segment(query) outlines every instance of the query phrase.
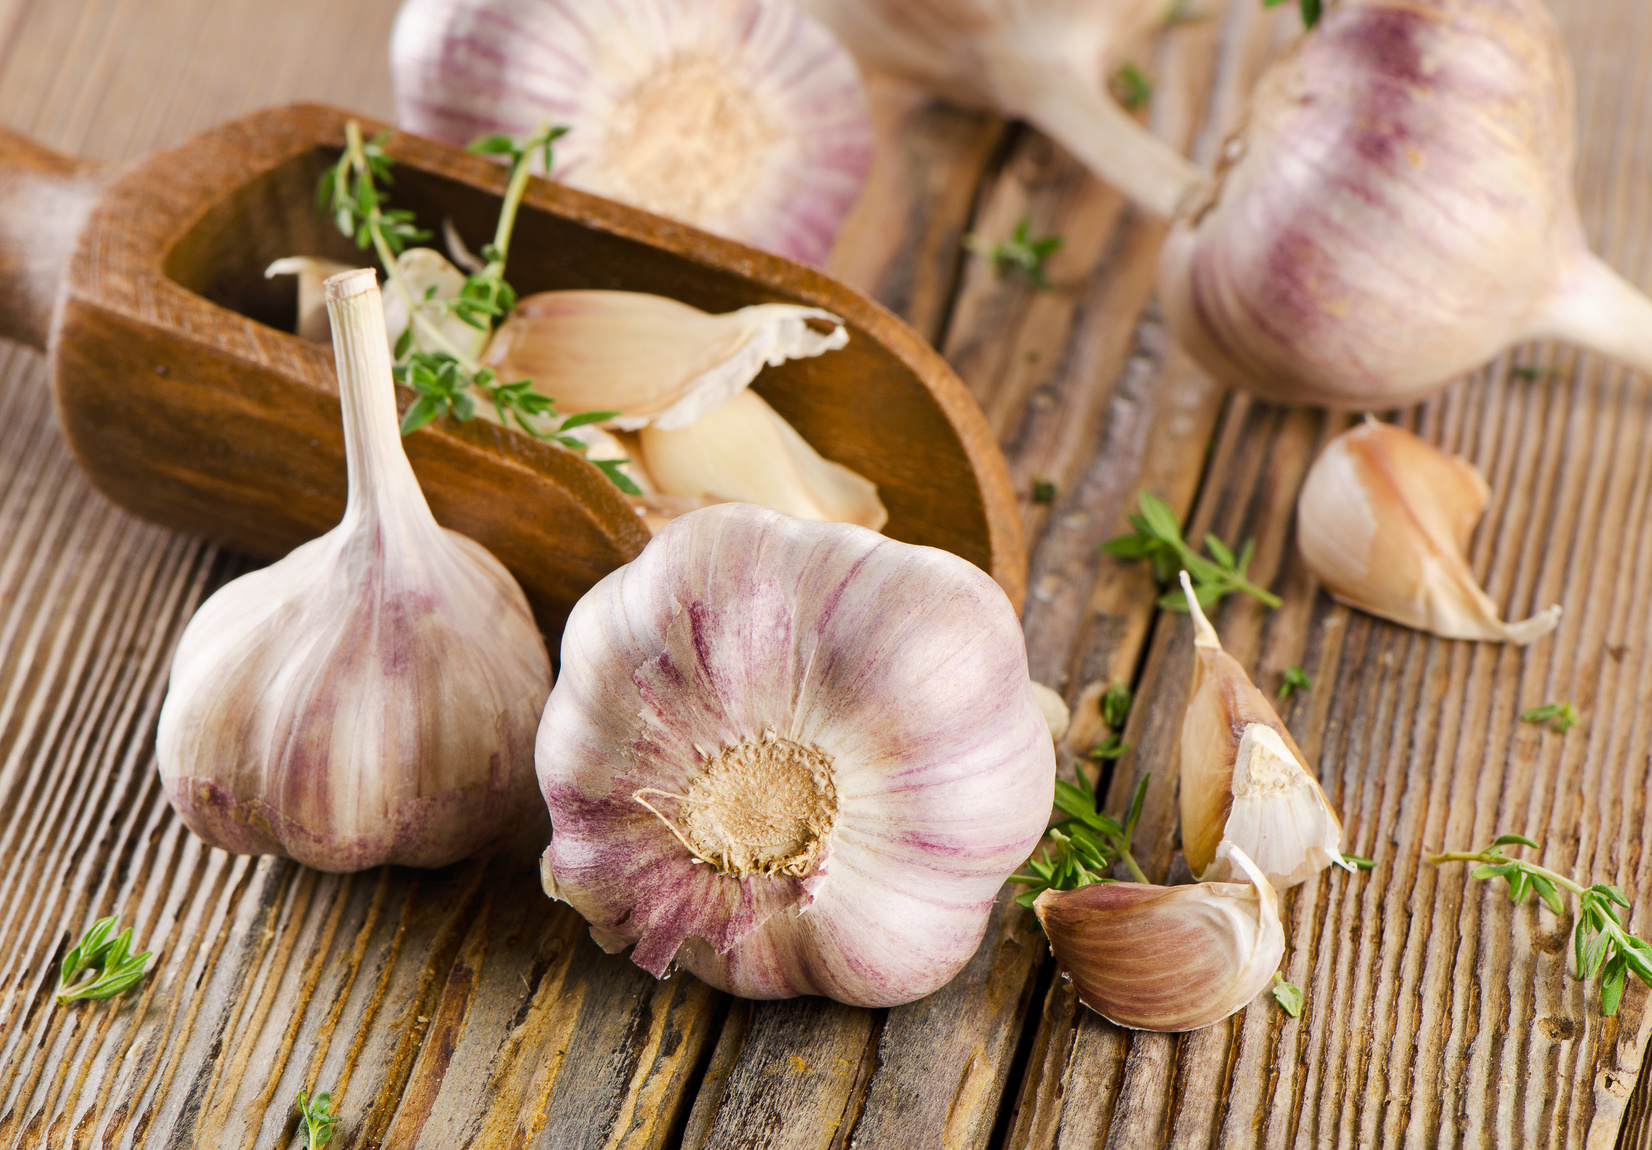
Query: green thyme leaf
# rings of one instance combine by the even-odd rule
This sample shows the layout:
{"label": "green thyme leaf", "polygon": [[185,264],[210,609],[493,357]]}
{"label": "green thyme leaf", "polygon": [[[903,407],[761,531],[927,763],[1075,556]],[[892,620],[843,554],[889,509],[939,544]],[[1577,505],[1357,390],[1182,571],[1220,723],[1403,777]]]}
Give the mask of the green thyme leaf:
{"label": "green thyme leaf", "polygon": [[56,1000],[60,1005],[81,1000],[100,1000],[114,997],[135,985],[145,977],[147,961],[153,954],[150,950],[131,956],[132,930],[129,926],[113,937],[109,937],[117,923],[117,916],[111,916],[97,921],[65,956],[60,966],[60,975]]}
{"label": "green thyme leaf", "polygon": [[1312,681],[1298,665],[1291,665],[1285,670],[1278,694],[1279,699],[1289,699],[1296,690],[1309,691],[1314,687]]}
{"label": "green thyme leaf", "polygon": [[1285,979],[1282,973],[1276,972],[1273,977],[1272,994],[1282,1009],[1293,1018],[1300,1017],[1304,1002],[1304,993]]}
{"label": "green thyme leaf", "polygon": [[1127,722],[1132,703],[1132,694],[1130,688],[1124,683],[1113,683],[1101,697],[1099,706],[1104,723],[1113,731],[1122,731]]}
{"label": "green thyme leaf", "polygon": [[306,1150],[322,1150],[333,1138],[339,1117],[331,1109],[332,1101],[330,1092],[320,1092],[311,1096],[304,1089],[300,1089],[297,1104],[301,1119],[305,1124]]}
{"label": "green thyme leaf", "polygon": [[[1180,522],[1167,502],[1146,490],[1138,495],[1138,512],[1126,516],[1135,533],[1113,538],[1100,545],[1100,552],[1124,559],[1149,559],[1153,565],[1155,581],[1170,588],[1181,570],[1187,570],[1194,586],[1194,594],[1203,609],[1212,609],[1223,596],[1239,591],[1270,607],[1279,607],[1281,600],[1249,579],[1247,569],[1255,547],[1248,541],[1237,555],[1213,535],[1206,535],[1206,546],[1211,552],[1210,559],[1197,553],[1183,539]],[[1171,589],[1159,598],[1159,605],[1166,610],[1185,612],[1188,606],[1180,589]]]}
{"label": "green thyme leaf", "polygon": [[1374,869],[1377,864],[1374,859],[1343,853],[1342,858],[1349,864],[1355,868],[1361,870],[1369,870]]}
{"label": "green thyme leaf", "polygon": [[1522,711],[1519,717],[1522,722],[1548,725],[1551,730],[1557,733],[1564,733],[1580,721],[1578,714],[1570,702],[1560,702],[1547,704]]}
{"label": "green thyme leaf", "polygon": [[1032,483],[1032,497],[1034,502],[1043,505],[1054,504],[1057,492],[1056,485],[1050,481],[1042,479],[1035,479]]}
{"label": "green thyme leaf", "polygon": [[1092,747],[1085,755],[1089,760],[1098,762],[1116,760],[1132,749],[1133,745],[1123,741],[1120,733],[1114,732],[1105,737],[1102,742]]}
{"label": "green thyme leaf", "polygon": [[1146,106],[1151,100],[1154,90],[1153,81],[1134,64],[1127,62],[1121,66],[1112,78],[1111,90],[1121,106],[1130,111],[1136,111]]}
{"label": "green thyme leaf", "polygon": [[1059,235],[1048,235],[1037,238],[1030,238],[1031,215],[1023,215],[1009,238],[994,242],[973,233],[967,234],[961,242],[966,249],[987,259],[995,276],[1002,278],[1006,267],[1017,268],[1035,288],[1042,289],[1050,286],[1044,274],[1044,264],[1048,257],[1062,246],[1063,240]]}

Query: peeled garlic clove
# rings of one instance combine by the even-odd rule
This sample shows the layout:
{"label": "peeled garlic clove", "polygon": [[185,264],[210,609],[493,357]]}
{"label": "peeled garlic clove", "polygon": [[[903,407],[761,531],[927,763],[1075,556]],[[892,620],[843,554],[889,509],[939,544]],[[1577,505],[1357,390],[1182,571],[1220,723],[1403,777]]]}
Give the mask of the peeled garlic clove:
{"label": "peeled garlic clove", "polygon": [[1233,846],[1259,867],[1275,890],[1282,890],[1312,877],[1331,863],[1348,866],[1340,854],[1341,824],[1305,763],[1302,754],[1265,695],[1256,688],[1243,668],[1225,652],[1193,593],[1187,573],[1181,575],[1195,629],[1195,664],[1181,735],[1180,806],[1183,849],[1190,871],[1202,881],[1226,881],[1235,877],[1223,847]]}
{"label": "peeled garlic clove", "polygon": [[401,128],[461,145],[492,132],[524,137],[548,121],[571,130],[556,146],[554,177],[571,185],[805,262],[822,263],[860,189],[871,155],[870,115],[853,61],[822,27],[783,0],[406,0],[391,35],[391,63]]}
{"label": "peeled garlic clove", "polygon": [[1284,953],[1284,932],[1279,919],[1276,894],[1258,867],[1238,847],[1223,843],[1220,857],[1243,880],[1167,887],[1133,883],[1098,883],[1067,891],[1045,890],[1033,904],[1061,969],[1070,977],[1082,1002],[1116,1024],[1138,1030],[1183,1032],[1214,1024],[1244,1008],[1269,985]]}
{"label": "peeled garlic clove", "polygon": [[321,257],[295,256],[276,260],[265,269],[265,278],[272,278],[279,275],[295,275],[298,280],[298,317],[295,331],[300,337],[313,342],[327,342],[331,339],[323,281],[329,277],[351,269],[347,265]]}
{"label": "peeled garlic clove", "polygon": [[1058,744],[1067,733],[1071,723],[1071,713],[1062,696],[1058,692],[1040,683],[1032,682],[1035,697],[1049,729],[1053,741]]}
{"label": "peeled garlic clove", "polygon": [[638,432],[643,462],[660,493],[710,502],[740,502],[760,504],[802,519],[855,524],[877,531],[888,521],[874,484],[847,467],[820,457],[798,432],[754,392],[746,390],[718,409],[682,430],[665,431],[651,425]]}
{"label": "peeled garlic clove", "polygon": [[544,812],[535,793],[532,757],[535,727],[552,682],[549,660],[525,597],[507,570],[480,545],[435,523],[402,448],[380,297],[373,271],[359,270],[326,282],[338,366],[349,480],[347,509],[339,526],[273,564],[228,583],[203,604],[180,637],[159,722],[155,752],[168,798],[188,826],[209,844],[238,853],[282,854],[325,871],[354,871],[387,863],[433,867],[506,844],[543,826]]}
{"label": "peeled garlic clove", "polygon": [[1359,409],[1398,407],[1421,400],[1519,341],[1557,336],[1572,339],[1652,373],[1652,303],[1588,252],[1572,189],[1574,90],[1560,34],[1540,0],[1340,0],[1258,82],[1242,131],[1229,142],[1210,188],[1186,206],[1161,251],[1160,294],[1173,335],[1219,381],[1277,401]]}
{"label": "peeled garlic clove", "polygon": [[1309,470],[1297,504],[1297,540],[1306,565],[1336,599],[1373,614],[1447,638],[1530,643],[1556,628],[1562,609],[1556,604],[1525,621],[1507,624],[1475,580],[1465,555],[1468,541],[1490,495],[1477,470],[1465,460],[1445,454],[1402,428],[1369,419],[1332,440]]}
{"label": "peeled garlic clove", "polygon": [[[444,312],[443,301],[458,299],[462,292],[467,277],[436,250],[428,248],[407,248],[396,257],[397,274],[406,291],[397,282],[387,282],[383,287],[386,324],[390,344],[393,348],[409,325],[411,311],[415,308],[453,345],[467,352],[474,352],[487,337],[487,333],[467,323],[456,315]],[[415,327],[412,344],[413,350],[432,352],[446,349]],[[409,294],[415,302],[410,309]]]}
{"label": "peeled garlic clove", "polygon": [[[531,378],[565,410],[619,410],[622,414],[612,424],[627,431],[650,425],[666,431],[686,427],[739,394],[764,369],[793,359],[814,357],[845,346],[849,337],[840,319],[820,309],[786,304],[753,305],[717,316],[668,298],[644,293],[584,290],[537,293],[524,299],[496,332],[484,361],[506,379]],[[831,331],[819,332],[809,326],[809,319],[831,324]]]}
{"label": "peeled garlic clove", "polygon": [[980,569],[944,551],[898,543],[857,527],[805,522],[750,505],[722,505],[689,513],[667,524],[633,562],[606,577],[575,606],[563,636],[561,673],[538,735],[538,767],[554,830],[544,869],[548,890],[584,914],[597,941],[612,951],[633,945],[632,961],[658,977],[679,964],[716,987],[756,999],[820,993],[856,1005],[892,1005],[917,999],[946,983],[977,949],[1002,883],[1037,846],[1054,799],[1054,750],[1029,681],[1020,623],[1003,592]]}

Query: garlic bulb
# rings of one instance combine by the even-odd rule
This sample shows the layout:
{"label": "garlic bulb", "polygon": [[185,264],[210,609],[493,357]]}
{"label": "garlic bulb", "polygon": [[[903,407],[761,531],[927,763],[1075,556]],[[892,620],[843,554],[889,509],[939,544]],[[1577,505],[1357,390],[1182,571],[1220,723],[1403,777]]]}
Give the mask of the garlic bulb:
{"label": "garlic bulb", "polygon": [[321,257],[295,256],[276,260],[267,267],[264,274],[267,279],[282,275],[296,275],[298,283],[297,306],[298,313],[295,331],[301,338],[314,342],[327,342],[331,339],[323,282],[329,277],[351,269],[342,263]]}
{"label": "garlic bulb", "polygon": [[1098,176],[1147,209],[1167,219],[1203,178],[1198,169],[1118,107],[1106,93],[1106,82],[1136,45],[1163,23],[1172,5],[1164,0],[796,0],[836,34],[868,72],[888,74],[925,87],[955,101],[1030,121],[1063,145]]}
{"label": "garlic bulb", "polygon": [[760,504],[802,519],[856,524],[877,531],[887,522],[887,511],[878,496],[876,485],[846,466],[824,459],[771,407],[754,392],[748,390],[682,430],[666,431],[650,425],[638,433],[642,460],[656,488],[664,494],[710,502],[743,502]]}
{"label": "garlic bulb", "polygon": [[[1341,825],[1286,727],[1237,661],[1227,655],[1198,602],[1185,570],[1180,576],[1195,628],[1195,665],[1181,732],[1180,801],[1183,854],[1192,873],[1203,881],[1228,881],[1237,877],[1231,860],[1240,856],[1252,861],[1277,891],[1302,882],[1333,863],[1352,869],[1340,853]],[[1225,854],[1224,845],[1239,849],[1236,855]]]}
{"label": "garlic bulb", "polygon": [[851,525],[806,523],[751,505],[728,504],[691,512],[666,525],[632,563],[608,575],[574,607],[563,636],[562,671],[538,733],[538,769],[555,830],[542,867],[548,893],[577,908],[607,951],[633,946],[632,961],[658,978],[677,963],[717,987],[754,999],[820,993],[854,1005],[880,1006],[912,1001],[947,983],[976,950],[1000,887],[1041,838],[1053,800],[1055,755],[1029,681],[1020,624],[1004,593],[976,567],[943,551],[898,543]]}
{"label": "garlic bulb", "polygon": [[1071,726],[1071,713],[1062,696],[1053,689],[1038,682],[1033,682],[1032,687],[1037,701],[1053,740],[1057,745],[1064,738]]}
{"label": "garlic bulb", "polygon": [[556,151],[554,177],[581,188],[806,262],[822,263],[860,189],[871,158],[871,118],[853,61],[826,31],[784,0],[405,0],[392,33],[391,63],[400,127],[461,145],[490,132],[523,136],[547,121],[571,129]]}
{"label": "garlic bulb", "polygon": [[386,863],[435,867],[502,844],[543,826],[544,813],[534,794],[532,753],[535,725],[552,683],[549,661],[524,595],[512,577],[484,548],[434,522],[401,445],[381,299],[372,270],[331,277],[326,284],[339,376],[349,480],[347,509],[339,526],[273,564],[227,584],[202,605],[181,636],[159,722],[156,754],[168,798],[188,826],[211,845],[240,853],[281,854],[326,871],[354,871]]}
{"label": "garlic bulb", "polygon": [[1467,543],[1490,495],[1481,473],[1465,460],[1446,455],[1406,430],[1368,418],[1329,443],[1306,475],[1297,506],[1297,542],[1308,568],[1335,598],[1361,610],[1447,638],[1530,643],[1556,628],[1562,611],[1556,604],[1521,622],[1506,623],[1475,579],[1466,559]]}
{"label": "garlic bulb", "polygon": [[[717,316],[668,298],[644,293],[588,290],[537,293],[522,300],[496,332],[484,361],[506,379],[530,378],[566,410],[620,410],[614,426],[630,431],[650,424],[661,430],[679,430],[722,405],[744,389],[765,366],[777,366],[791,359],[815,357],[846,346],[849,337],[840,319],[820,309],[786,304],[753,305]],[[809,327],[809,319],[831,325],[827,333]]]}
{"label": "garlic bulb", "polygon": [[1573,82],[1558,33],[1541,0],[1340,0],[1259,82],[1244,129],[1229,143],[1212,185],[1179,218],[1161,254],[1160,293],[1174,335],[1219,380],[1271,399],[1346,408],[1387,408],[1415,402],[1520,341],[1556,337],[1578,342],[1652,373],[1652,304],[1588,251],[1570,184],[1573,164]]}
{"label": "garlic bulb", "polygon": [[1268,986],[1285,950],[1275,891],[1254,863],[1238,848],[1227,842],[1220,847],[1221,862],[1243,880],[1167,887],[1121,882],[1098,883],[1066,891],[1048,889],[1033,904],[1061,969],[1070,976],[1081,1001],[1116,1024],[1139,1030],[1182,1032],[1211,1025],[1241,1010]]}

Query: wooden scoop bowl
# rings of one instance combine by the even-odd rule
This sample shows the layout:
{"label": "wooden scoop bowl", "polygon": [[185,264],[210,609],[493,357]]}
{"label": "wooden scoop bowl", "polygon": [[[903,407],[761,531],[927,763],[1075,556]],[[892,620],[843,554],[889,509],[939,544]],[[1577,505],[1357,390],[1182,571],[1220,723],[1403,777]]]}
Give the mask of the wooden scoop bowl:
{"label": "wooden scoop bowl", "polygon": [[[100,491],[140,516],[270,559],[335,526],[343,512],[347,477],[332,349],[295,337],[296,292],[292,278],[264,279],[263,269],[278,257],[308,253],[367,267],[372,262],[314,211],[315,182],[343,150],[346,112],[301,104],[252,114],[125,169],[110,170],[62,156],[13,134],[0,132],[0,332],[47,351],[58,415],[72,451]],[[873,479],[889,512],[887,536],[950,550],[990,572],[1019,608],[1026,578],[1020,518],[1004,461],[977,406],[945,362],[902,321],[815,270],[604,199],[536,178],[527,191],[513,241],[508,277],[522,295],[547,289],[606,288],[657,293],[715,313],[771,300],[813,305],[843,317],[852,338],[843,350],[765,370],[756,388],[817,450]],[[404,441],[436,519],[486,545],[517,576],[544,625],[556,631],[581,593],[644,546],[648,532],[616,488],[581,456],[481,420],[430,424]],[[385,146],[396,162],[390,200],[433,229],[447,216],[466,238],[491,236],[507,177],[503,167],[446,145],[398,133]],[[369,137],[385,126],[362,120]]]}

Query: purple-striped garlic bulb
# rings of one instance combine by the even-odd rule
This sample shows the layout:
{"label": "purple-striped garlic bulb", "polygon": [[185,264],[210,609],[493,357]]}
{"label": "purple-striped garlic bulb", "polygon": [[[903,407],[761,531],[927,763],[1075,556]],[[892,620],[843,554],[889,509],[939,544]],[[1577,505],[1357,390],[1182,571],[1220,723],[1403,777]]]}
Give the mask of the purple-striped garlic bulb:
{"label": "purple-striped garlic bulb", "polygon": [[400,127],[461,145],[494,132],[525,136],[547,121],[571,129],[558,146],[552,176],[568,184],[805,262],[823,263],[866,175],[871,153],[871,119],[854,61],[823,29],[786,0],[406,0],[395,23],[390,54]]}
{"label": "purple-striped garlic bulb", "polygon": [[1152,135],[1108,96],[1108,80],[1133,50],[1164,22],[1172,7],[1168,0],[795,0],[847,45],[868,74],[886,74],[921,86],[960,103],[1027,120],[1057,140],[1096,175],[1160,217],[1170,218],[1183,198],[1203,181],[1201,172],[1167,144]]}
{"label": "purple-striped garlic bulb", "polygon": [[634,946],[632,961],[659,978],[677,965],[732,993],[756,999],[820,993],[856,1005],[881,1006],[913,1001],[947,983],[977,949],[1001,884],[1038,843],[1053,801],[1055,753],[1030,682],[1019,621],[1002,591],[979,569],[946,552],[894,542],[857,526],[804,522],[751,505],[725,504],[688,513],[663,527],[634,562],[610,574],[576,605],[563,635],[562,672],[539,727],[536,762],[554,828],[542,871],[547,892],[583,913],[597,942],[611,952]]}
{"label": "purple-striped garlic bulb", "polygon": [[340,525],[273,564],[228,583],[203,604],[180,637],[159,722],[156,753],[167,796],[187,825],[209,844],[237,853],[285,855],[325,871],[355,871],[387,863],[435,867],[533,835],[546,821],[533,773],[534,733],[552,679],[548,656],[522,590],[484,547],[435,523],[402,447],[381,296],[371,269],[332,276],[325,285],[338,369],[348,471],[348,503]]}
{"label": "purple-striped garlic bulb", "polygon": [[1540,0],[1341,0],[1263,77],[1242,130],[1228,142],[1213,182],[1180,216],[1161,254],[1160,292],[1173,333],[1201,364],[1223,382],[1272,399],[1345,408],[1388,408],[1420,400],[1522,340],[1567,338],[1652,373],[1652,303],[1588,251],[1572,190],[1574,92],[1559,32]]}

